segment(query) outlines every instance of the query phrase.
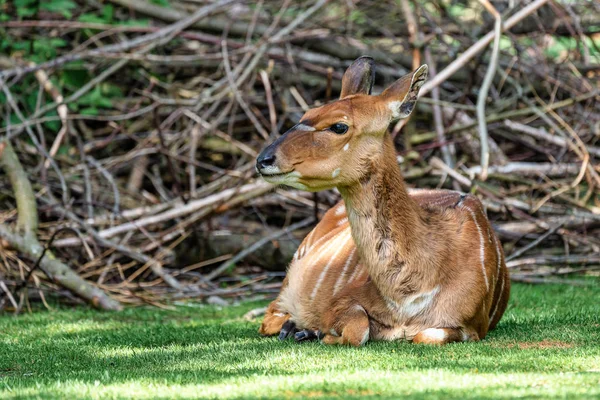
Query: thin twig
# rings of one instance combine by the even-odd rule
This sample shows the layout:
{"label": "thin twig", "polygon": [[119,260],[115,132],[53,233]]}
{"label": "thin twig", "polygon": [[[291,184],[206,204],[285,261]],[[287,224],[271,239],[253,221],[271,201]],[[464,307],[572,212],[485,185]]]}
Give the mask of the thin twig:
{"label": "thin twig", "polygon": [[502,19],[500,14],[488,0],[479,0],[487,10],[495,18],[494,33],[494,41],[489,65],[483,82],[480,88],[477,100],[477,113],[481,151],[481,170],[480,177],[483,182],[487,179],[489,162],[489,155],[488,132],[485,111],[485,107],[488,93],[497,70],[498,62],[499,47],[501,38],[502,26]]}
{"label": "thin twig", "polygon": [[277,231],[259,240],[233,257],[229,260],[223,263],[212,272],[206,276],[206,280],[212,280],[231,267],[269,242],[289,233],[302,228],[311,224],[315,221],[313,217],[310,217],[291,225],[283,229]]}

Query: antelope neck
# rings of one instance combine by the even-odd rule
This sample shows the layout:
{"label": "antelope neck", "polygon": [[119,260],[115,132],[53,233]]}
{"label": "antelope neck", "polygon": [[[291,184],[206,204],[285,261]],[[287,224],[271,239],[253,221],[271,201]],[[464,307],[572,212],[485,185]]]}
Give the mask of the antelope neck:
{"label": "antelope neck", "polygon": [[[360,256],[371,277],[382,293],[394,298],[394,283],[401,284],[401,280],[406,279],[406,266],[424,244],[427,227],[423,220],[420,208],[409,195],[396,160],[396,153],[391,139],[388,135],[385,141],[382,152],[370,160],[371,171],[368,171],[364,180],[351,186],[339,188],[346,206],[353,238]],[[400,281],[390,283],[391,279]]]}

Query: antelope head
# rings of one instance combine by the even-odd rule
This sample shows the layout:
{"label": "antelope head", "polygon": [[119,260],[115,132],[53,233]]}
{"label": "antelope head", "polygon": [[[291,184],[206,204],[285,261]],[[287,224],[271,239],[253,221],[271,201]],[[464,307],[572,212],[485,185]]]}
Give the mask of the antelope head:
{"label": "antelope head", "polygon": [[427,65],[423,65],[413,72],[399,79],[378,95],[370,95],[374,80],[374,63],[371,57],[362,57],[354,61],[344,74],[342,81],[342,88],[339,100],[307,111],[298,123],[262,151],[257,160],[256,169],[265,180],[271,183],[282,184],[309,191],[317,191],[338,187],[350,186],[360,181],[365,175],[370,173],[372,160],[383,151],[386,133],[390,122],[403,118],[408,118],[415,106],[419,90],[427,76]]}

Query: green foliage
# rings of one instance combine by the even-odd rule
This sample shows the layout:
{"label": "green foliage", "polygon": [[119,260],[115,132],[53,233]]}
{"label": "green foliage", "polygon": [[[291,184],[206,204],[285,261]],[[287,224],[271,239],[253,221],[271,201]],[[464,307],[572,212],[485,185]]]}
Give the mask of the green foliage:
{"label": "green foliage", "polygon": [[151,3],[162,7],[170,7],[170,5],[169,0],[150,0]]}
{"label": "green foliage", "polygon": [[259,337],[256,331],[260,321],[248,322],[241,317],[246,311],[265,303],[255,303],[226,308],[179,306],[173,311],[147,308],[128,309],[121,313],[63,309],[53,312],[37,312],[15,318],[9,315],[0,318],[0,398],[39,398],[50,399],[73,398],[265,398],[367,398],[409,399],[576,398],[587,399],[600,397],[600,287],[573,287],[553,285],[515,285],[507,314],[496,329],[483,342],[453,344],[442,347],[418,345],[402,342],[371,342],[361,348],[323,346],[317,342],[300,344]]}
{"label": "green foliage", "polygon": [[38,9],[38,0],[15,0],[14,5],[16,8],[16,13],[18,17],[32,17],[37,13]]}
{"label": "green foliage", "polygon": [[72,16],[71,10],[75,9],[77,6],[75,2],[71,0],[45,0],[40,2],[40,10],[44,10],[46,11],[58,13],[62,15],[66,18],[71,18]]}
{"label": "green foliage", "polygon": [[[556,61],[560,61],[564,59],[569,52],[575,51],[579,53],[583,52],[582,46],[584,45],[579,38],[571,37],[553,37],[552,42],[549,46],[545,47],[544,52],[546,56]],[[600,38],[593,39],[590,37],[585,37],[583,40],[588,49],[590,56],[594,62],[600,62]]]}
{"label": "green foliage", "polygon": [[[70,12],[78,6],[73,0],[14,0],[13,5],[16,10],[16,15],[20,18],[31,18],[37,15],[38,11],[44,11],[59,14],[66,18],[71,18],[73,14]],[[7,20],[6,18],[7,14],[0,13],[0,20]],[[6,0],[1,3],[6,5]]]}

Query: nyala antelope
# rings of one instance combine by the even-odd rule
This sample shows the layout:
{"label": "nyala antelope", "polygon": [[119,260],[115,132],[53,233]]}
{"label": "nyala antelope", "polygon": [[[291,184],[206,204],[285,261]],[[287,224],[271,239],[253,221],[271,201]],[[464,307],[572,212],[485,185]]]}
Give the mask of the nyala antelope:
{"label": "nyala antelope", "polygon": [[297,339],[309,338],[316,331],[324,343],[362,345],[369,339],[384,340],[406,339],[418,343],[439,344],[482,339],[498,322],[506,309],[510,285],[501,244],[492,229],[480,202],[475,196],[447,190],[408,190],[399,169],[392,138],[385,132],[392,121],[409,116],[415,107],[419,90],[427,76],[427,65],[399,79],[379,95],[370,95],[374,78],[373,59],[362,56],[350,66],[343,76],[340,100],[307,111],[300,122],[263,150],[257,160],[257,170],[266,181],[309,191],[337,188],[344,200],[327,212],[322,220],[304,240],[289,267],[287,276],[279,296],[268,308],[259,333],[285,337],[293,326],[301,330],[296,333]]}

